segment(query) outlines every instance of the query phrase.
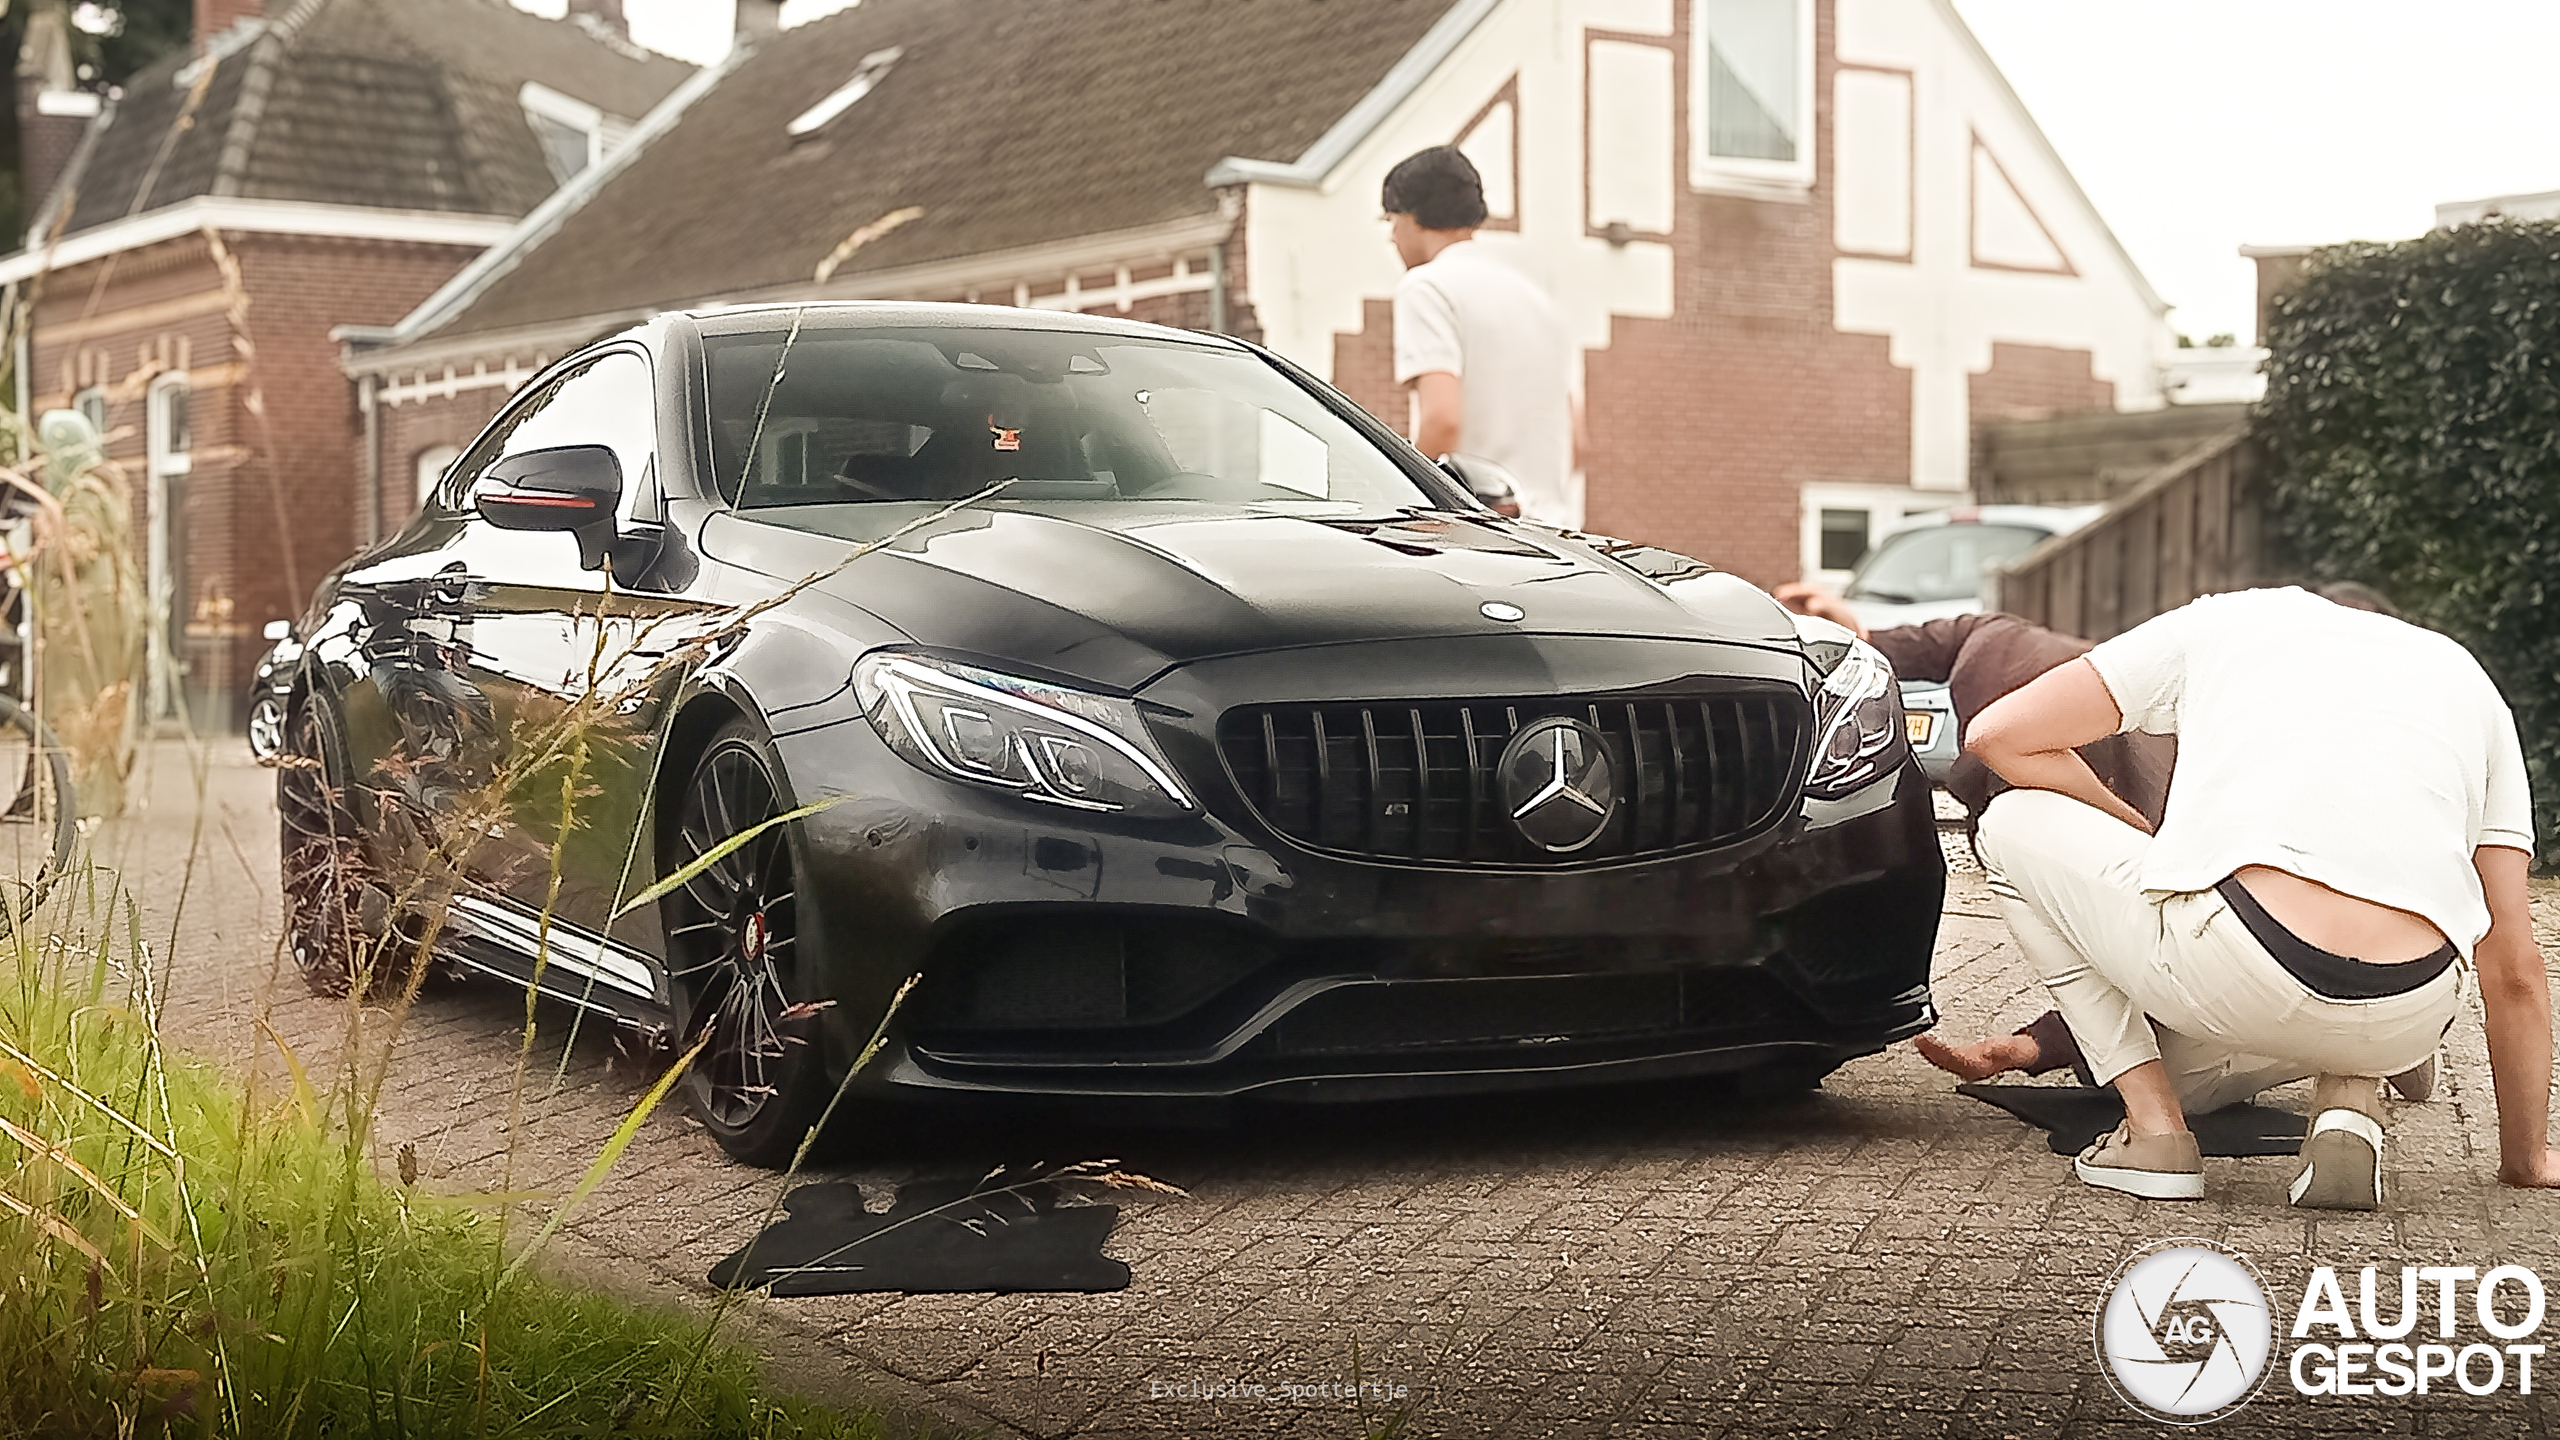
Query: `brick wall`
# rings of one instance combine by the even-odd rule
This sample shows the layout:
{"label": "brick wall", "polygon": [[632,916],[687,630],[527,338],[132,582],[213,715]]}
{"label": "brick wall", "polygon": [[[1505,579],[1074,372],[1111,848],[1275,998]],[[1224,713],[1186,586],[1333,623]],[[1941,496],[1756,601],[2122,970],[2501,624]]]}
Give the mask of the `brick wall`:
{"label": "brick wall", "polygon": [[516,391],[500,384],[379,407],[382,487],[378,514],[383,536],[397,531],[416,514],[418,503],[416,472],[418,457],[438,447],[464,448]]}
{"label": "brick wall", "polygon": [[1970,418],[1978,436],[1981,425],[1993,422],[2032,419],[2115,408],[2115,384],[2093,377],[2091,352],[1995,341],[1993,364],[1988,371],[1970,377]]}
{"label": "brick wall", "polygon": [[[220,278],[202,236],[188,236],[37,278],[30,383],[32,406],[38,413],[71,406],[80,394],[95,389],[104,395],[106,452],[125,480],[132,502],[136,561],[145,561],[153,520],[147,452],[147,412],[152,381],[166,372],[188,374],[192,472],[182,484],[186,507],[176,515],[171,555],[187,589],[229,542],[230,523],[197,503],[197,496],[221,494],[242,452],[231,390],[238,374]],[[192,661],[185,632],[192,615],[189,594],[172,596],[174,656],[184,665]]]}
{"label": "brick wall", "polygon": [[1817,6],[1815,178],[1808,201],[1762,200],[1679,189],[1674,238],[1674,314],[1666,320],[1618,318],[1608,348],[1586,357],[1586,379],[1593,443],[1588,473],[1587,522],[1596,531],[1646,540],[1705,559],[1764,586],[1795,578],[1801,569],[1800,488],[1805,482],[1909,483],[1912,377],[1891,362],[1885,337],[1841,334],[1832,323],[1833,6]]}
{"label": "brick wall", "polygon": [[1409,433],[1410,407],[1406,391],[1394,381],[1393,304],[1391,299],[1364,298],[1362,330],[1355,334],[1335,335],[1332,382],[1343,393],[1398,432]]}
{"label": "brick wall", "polygon": [[[1607,347],[1586,352],[1584,382],[1593,449],[1587,460],[1586,522],[1591,529],[1692,554],[1767,587],[1801,572],[1800,488],[1807,483],[1909,484],[1912,438],[1912,376],[1892,363],[1886,337],[1842,334],[1834,327],[1832,199],[1833,6],[1817,6],[1816,177],[1807,199],[1770,200],[1678,189],[1674,237],[1674,311],[1668,319],[1616,318]],[[2000,344],[1991,372],[1972,379],[1974,418],[2111,407],[2114,387],[2091,378],[2089,352]],[[1405,396],[1392,380],[1392,303],[1370,298],[1360,332],[1335,337],[1335,384],[1401,431],[1408,420]],[[1688,7],[1677,8],[1677,51],[1686,65]],[[1674,168],[1686,174],[1685,126]]]}
{"label": "brick wall", "polygon": [[226,238],[249,301],[235,326],[231,293],[206,237],[193,235],[46,276],[40,283],[31,380],[38,411],[68,405],[82,389],[105,388],[108,456],[123,467],[135,500],[137,549],[146,552],[150,528],[146,411],[151,380],[166,370],[189,377],[192,459],[173,541],[185,593],[174,596],[179,652],[200,717],[225,723],[260,651],[263,622],[299,612],[321,575],[347,557],[353,546],[358,417],[328,331],[339,324],[388,324],[407,312],[476,253],[468,248],[249,235]]}
{"label": "brick wall", "polygon": [[352,389],[338,366],[339,347],[328,331],[339,325],[389,325],[418,305],[476,253],[473,248],[263,235],[241,235],[231,240],[251,301],[246,315],[254,362],[238,392],[243,440],[254,453],[226,499],[238,540],[210,571],[231,585],[232,612],[240,618],[231,654],[234,664],[254,664],[262,621],[300,612],[321,576],[348,558],[356,548],[361,459],[361,420]]}

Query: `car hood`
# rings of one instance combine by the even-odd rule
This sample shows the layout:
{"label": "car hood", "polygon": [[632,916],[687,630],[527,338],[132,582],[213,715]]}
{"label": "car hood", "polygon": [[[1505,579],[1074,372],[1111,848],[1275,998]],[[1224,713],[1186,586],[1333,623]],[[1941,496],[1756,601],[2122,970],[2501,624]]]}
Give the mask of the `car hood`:
{"label": "car hood", "polygon": [[[1795,632],[1785,611],[1748,583],[1688,563],[1667,586],[1610,557],[1601,544],[1514,522],[1437,513],[1303,516],[1198,504],[991,502],[894,534],[931,511],[911,505],[828,506],[713,517],[702,536],[711,557],[785,580],[835,566],[848,540],[887,542],[815,587],[874,614],[922,644],[1002,658],[1117,688],[1133,688],[1172,666],[1218,656],[1369,640],[1498,634],[1604,635],[1721,641],[1795,650]],[[1489,618],[1485,607],[1516,607],[1518,621]],[[1627,550],[1638,565],[1664,552]]]}

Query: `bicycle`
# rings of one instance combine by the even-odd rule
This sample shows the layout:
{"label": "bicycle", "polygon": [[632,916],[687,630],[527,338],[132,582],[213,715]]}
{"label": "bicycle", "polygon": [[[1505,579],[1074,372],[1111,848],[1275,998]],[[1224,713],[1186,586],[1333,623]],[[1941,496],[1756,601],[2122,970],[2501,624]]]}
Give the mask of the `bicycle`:
{"label": "bicycle", "polygon": [[78,833],[78,808],[68,750],[34,709],[34,656],[33,607],[22,579],[32,547],[33,518],[50,500],[21,480],[0,492],[0,526],[5,526],[9,563],[0,570],[0,931],[13,926],[39,904],[52,883],[69,869]]}

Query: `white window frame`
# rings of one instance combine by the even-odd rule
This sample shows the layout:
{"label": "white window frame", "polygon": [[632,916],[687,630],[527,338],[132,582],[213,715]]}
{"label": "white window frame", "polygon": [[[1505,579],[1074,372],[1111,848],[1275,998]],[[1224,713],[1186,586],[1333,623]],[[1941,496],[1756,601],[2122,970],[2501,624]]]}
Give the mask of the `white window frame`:
{"label": "white window frame", "polygon": [[412,458],[416,506],[422,510],[433,501],[446,475],[461,458],[462,448],[449,443],[441,443],[420,449]]}
{"label": "white window frame", "polygon": [[[154,378],[147,387],[145,416],[148,529],[146,537],[146,582],[152,620],[147,635],[149,713],[154,717],[169,714],[176,697],[171,688],[177,657],[169,653],[168,641],[179,597],[175,595],[170,570],[173,544],[183,543],[184,535],[172,533],[168,508],[169,480],[186,478],[192,471],[192,386],[185,371],[169,371]],[[172,394],[189,398],[188,448],[172,449],[167,404]]]}
{"label": "white window frame", "polygon": [[588,142],[586,166],[591,168],[603,159],[606,147],[607,117],[599,108],[536,82],[527,81],[520,88],[519,103],[528,114],[539,116],[571,129],[584,132]]}
{"label": "white window frame", "polygon": [[1867,547],[1870,552],[1885,538],[1921,515],[1937,512],[1966,502],[1964,494],[1917,490],[1908,486],[1847,481],[1807,481],[1801,488],[1799,578],[1837,592],[1853,572],[1821,569],[1821,513],[1826,509],[1863,510],[1868,513]]}
{"label": "white window frame", "polygon": [[90,420],[102,440],[105,434],[108,397],[106,389],[102,386],[91,385],[80,390],[72,397],[71,408]]}
{"label": "white window frame", "polygon": [[1810,189],[1816,177],[1816,107],[1815,0],[1794,0],[1798,30],[1797,157],[1788,161],[1710,155],[1709,62],[1709,22],[1713,0],[1690,0],[1691,42],[1689,77],[1689,181],[1693,189],[1767,193],[1773,191],[1799,193]]}
{"label": "white window frame", "polygon": [[853,75],[843,84],[789,122],[785,131],[791,140],[801,140],[822,130],[876,87],[903,54],[903,48],[894,46],[864,55]]}

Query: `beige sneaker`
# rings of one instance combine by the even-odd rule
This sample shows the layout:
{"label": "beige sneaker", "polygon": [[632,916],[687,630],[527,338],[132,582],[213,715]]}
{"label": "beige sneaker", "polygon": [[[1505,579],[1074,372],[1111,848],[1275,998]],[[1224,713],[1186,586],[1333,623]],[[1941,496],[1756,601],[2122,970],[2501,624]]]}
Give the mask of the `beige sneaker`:
{"label": "beige sneaker", "polygon": [[2128,1121],[2081,1153],[2074,1162],[2075,1174],[2088,1185],[2120,1191],[2146,1199],[2191,1200],[2203,1197],[2201,1157],[2194,1134],[2184,1131],[2165,1134],[2135,1134]]}
{"label": "beige sneaker", "polygon": [[2312,1123],[2302,1148],[2303,1166],[2289,1189],[2290,1204],[2302,1208],[2372,1211],[2380,1208],[2383,1132],[2379,1122],[2353,1109],[2335,1108],[2320,1111]]}

